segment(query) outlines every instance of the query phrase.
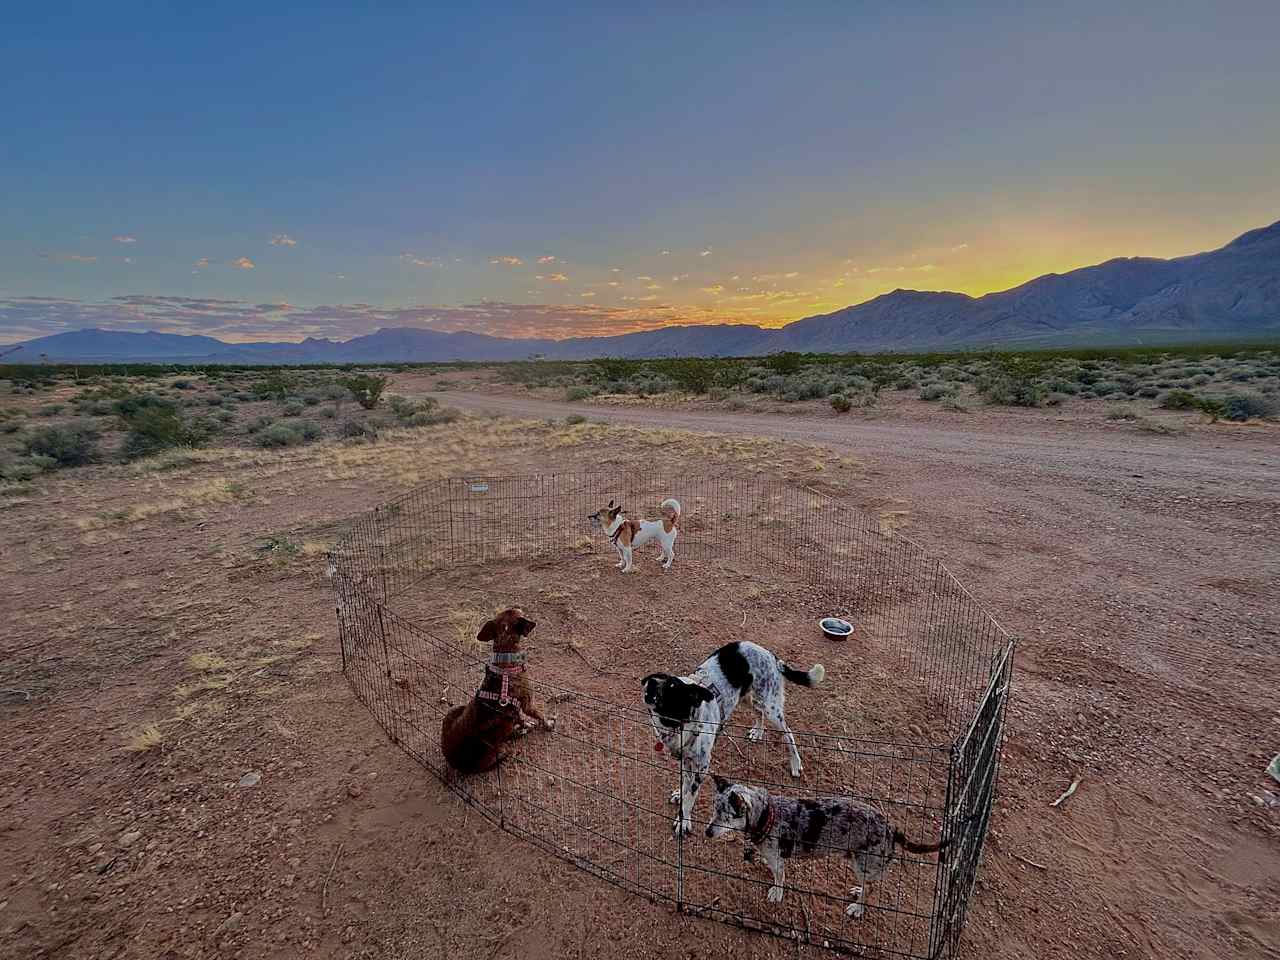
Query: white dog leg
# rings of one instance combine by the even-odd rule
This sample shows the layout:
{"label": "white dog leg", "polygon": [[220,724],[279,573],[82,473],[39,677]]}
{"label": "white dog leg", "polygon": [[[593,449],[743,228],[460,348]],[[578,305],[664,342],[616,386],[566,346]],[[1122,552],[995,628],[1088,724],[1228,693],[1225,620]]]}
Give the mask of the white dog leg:
{"label": "white dog leg", "polygon": [[624,560],[622,568],[622,572],[633,572],[633,548],[630,546],[625,546],[622,548]]}
{"label": "white dog leg", "polygon": [[771,725],[781,733],[788,748],[790,759],[790,771],[792,776],[798,778],[802,771],[802,764],[795,738],[787,725],[780,709],[775,708],[767,714],[767,718]]}
{"label": "white dog leg", "polygon": [[762,850],[764,858],[772,873],[773,879],[773,884],[769,889],[767,896],[769,902],[780,903],[783,899],[784,891],[785,865],[778,851],[769,844]]}
{"label": "white dog leg", "polygon": [[860,919],[865,913],[864,899],[865,895],[863,886],[856,886],[850,889],[850,895],[851,901],[845,911],[847,917],[854,919]]}

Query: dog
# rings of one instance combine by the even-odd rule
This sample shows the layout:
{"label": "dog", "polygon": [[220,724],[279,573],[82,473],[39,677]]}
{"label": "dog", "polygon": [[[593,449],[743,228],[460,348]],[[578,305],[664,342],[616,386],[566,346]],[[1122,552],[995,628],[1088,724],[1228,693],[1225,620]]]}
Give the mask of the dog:
{"label": "dog", "polygon": [[790,668],[766,648],[749,641],[736,641],[719,648],[688,677],[676,677],[663,673],[650,674],[641,681],[651,723],[657,738],[656,750],[669,752],[681,764],[681,788],[672,792],[671,803],[680,803],[680,813],[672,826],[677,835],[688,833],[691,828],[690,816],[699,789],[709,770],[715,740],[722,725],[728,722],[741,698],[747,695],[759,714],[747,737],[755,743],[763,738],[765,721],[781,732],[789,751],[791,776],[800,777],[802,765],[796,742],[784,719],[784,680],[809,688],[820,683],[826,673],[821,663],[804,672]]}
{"label": "dog", "polygon": [[851,919],[864,916],[865,884],[881,878],[899,846],[915,854],[942,851],[951,841],[922,845],[909,840],[878,811],[866,804],[848,797],[817,799],[789,799],[770,795],[766,789],[735,783],[716,775],[713,815],[705,833],[708,838],[719,839],[739,832],[745,839],[744,859],[751,864],[758,849],[774,878],[766,899],[780,903],[784,893],[785,861],[792,857],[805,858],[839,855],[851,859],[858,884],[850,890],[851,901],[845,912]]}
{"label": "dog", "polygon": [[513,606],[482,625],[477,637],[480,642],[492,645],[492,654],[482,684],[469,703],[453,707],[443,718],[441,728],[441,749],[446,760],[455,771],[466,774],[486,772],[506,757],[505,744],[515,736],[538,726],[547,731],[554,729],[554,721],[544,717],[534,704],[524,665],[525,654],[519,647],[537,625],[519,608]]}
{"label": "dog", "polygon": [[622,518],[622,505],[616,505],[612,499],[607,506],[588,516],[592,526],[602,528],[610,539],[618,553],[619,561],[616,565],[625,573],[633,572],[633,550],[656,538],[663,552],[658,559],[664,570],[669,570],[674,559],[674,545],[679,529],[681,506],[675,498],[666,498],[660,505],[662,520],[640,521]]}

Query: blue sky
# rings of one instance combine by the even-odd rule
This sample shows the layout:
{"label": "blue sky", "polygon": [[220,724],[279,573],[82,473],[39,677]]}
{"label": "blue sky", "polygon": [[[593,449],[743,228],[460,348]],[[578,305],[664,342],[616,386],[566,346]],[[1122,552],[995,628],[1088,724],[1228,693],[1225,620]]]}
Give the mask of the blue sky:
{"label": "blue sky", "polygon": [[0,14],[0,342],[87,325],[209,333],[233,339],[350,336],[395,323],[516,335],[617,332],[676,322],[785,322],[904,287],[983,293],[1118,255],[1176,256],[1218,246],[1245,230],[1280,218],[1279,3],[1160,4],[1140,10],[1117,4],[972,4],[937,11],[924,4],[713,5],[602,10],[589,6],[359,9],[318,5],[290,7],[80,5]]}

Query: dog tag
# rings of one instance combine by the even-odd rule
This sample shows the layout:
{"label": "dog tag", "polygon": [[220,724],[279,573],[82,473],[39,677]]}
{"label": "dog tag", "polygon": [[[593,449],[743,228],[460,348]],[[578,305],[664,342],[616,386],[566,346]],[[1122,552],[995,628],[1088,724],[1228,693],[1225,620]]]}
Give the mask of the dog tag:
{"label": "dog tag", "polygon": [[470,486],[470,491],[474,493],[486,493],[490,486],[486,483],[472,483]]}

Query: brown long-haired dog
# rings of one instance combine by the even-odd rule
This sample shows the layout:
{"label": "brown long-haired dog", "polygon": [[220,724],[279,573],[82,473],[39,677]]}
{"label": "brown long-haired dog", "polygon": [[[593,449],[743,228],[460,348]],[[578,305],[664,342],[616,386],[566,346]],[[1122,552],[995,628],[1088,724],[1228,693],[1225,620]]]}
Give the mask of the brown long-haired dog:
{"label": "brown long-haired dog", "polygon": [[[547,730],[553,729],[555,722],[544,717],[534,705],[530,686],[524,672],[524,655],[519,646],[537,625],[519,608],[513,606],[483,625],[477,637],[481,643],[492,643],[492,654],[483,682],[470,702],[452,708],[443,718],[441,730],[441,747],[448,764],[460,773],[477,773],[491,769],[505,757],[504,745],[519,731],[524,732],[536,724]],[[526,715],[532,722],[524,721]]]}

